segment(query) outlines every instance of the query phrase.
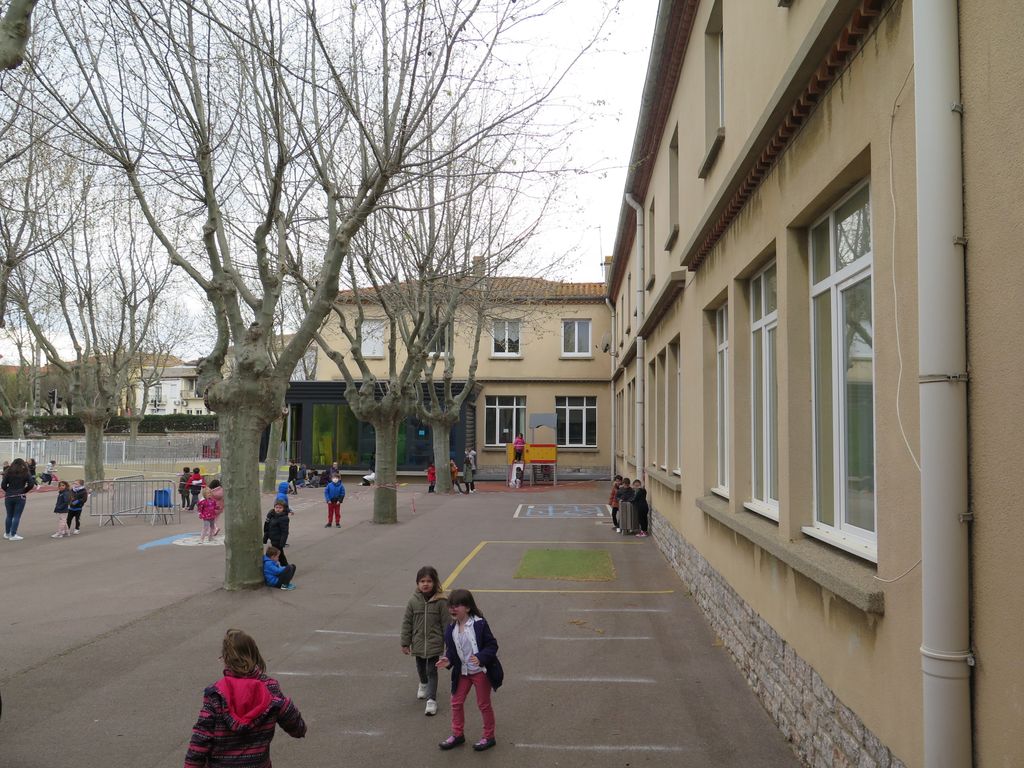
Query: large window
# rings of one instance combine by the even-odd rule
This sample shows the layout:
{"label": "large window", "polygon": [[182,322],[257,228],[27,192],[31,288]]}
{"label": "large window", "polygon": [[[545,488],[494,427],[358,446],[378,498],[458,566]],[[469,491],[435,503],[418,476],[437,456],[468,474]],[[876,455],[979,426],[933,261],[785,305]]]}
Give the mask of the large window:
{"label": "large window", "polygon": [[562,350],[562,356],[591,356],[590,339],[591,321],[587,319],[562,320],[563,331]]}
{"label": "large window", "polygon": [[361,328],[361,352],[364,357],[384,357],[384,350],[385,319],[364,319]]}
{"label": "large window", "polygon": [[773,263],[752,278],[750,285],[751,322],[751,409],[752,489],[753,509],[776,519],[778,515],[778,410],[777,387],[777,268]]}
{"label": "large window", "polygon": [[681,366],[679,350],[679,342],[678,338],[669,344],[666,365],[667,369],[666,418],[666,450],[669,467],[677,474],[681,474],[681,466],[680,449],[683,430],[681,415],[680,399],[682,383],[681,378]]}
{"label": "large window", "polygon": [[699,178],[707,178],[713,165],[724,139],[725,111],[725,70],[723,21],[721,0],[716,0],[712,7],[705,33],[705,70],[704,75],[706,156],[698,172]]}
{"label": "large window", "polygon": [[728,383],[729,379],[728,342],[728,318],[727,305],[723,305],[715,313],[716,353],[716,416],[717,458],[716,490],[723,494],[728,494],[729,484],[729,430]]}
{"label": "large window", "polygon": [[557,440],[560,447],[597,447],[597,396],[556,396],[555,405],[557,420]]}
{"label": "large window", "polygon": [[443,356],[449,354],[451,347],[452,326],[448,323],[439,334],[436,326],[431,326],[427,332],[426,336],[428,353],[432,355]]}
{"label": "large window", "polygon": [[526,396],[486,396],[485,401],[485,443],[489,446],[498,446],[513,442],[516,435],[521,432],[525,432],[526,412]]}
{"label": "large window", "polygon": [[873,559],[875,554],[876,532],[874,444],[872,262],[869,185],[865,184],[851,193],[810,230],[814,444],[814,472],[815,530],[831,535],[840,546]]}
{"label": "large window", "polygon": [[518,320],[496,320],[493,324],[492,337],[493,341],[492,352],[493,356],[501,356],[518,357],[520,353],[520,324]]}

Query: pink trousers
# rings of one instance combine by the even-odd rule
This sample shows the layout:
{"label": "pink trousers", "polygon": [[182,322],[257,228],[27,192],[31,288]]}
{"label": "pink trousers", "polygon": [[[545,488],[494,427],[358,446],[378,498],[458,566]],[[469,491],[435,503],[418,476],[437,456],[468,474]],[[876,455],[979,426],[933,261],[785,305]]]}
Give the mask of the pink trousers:
{"label": "pink trousers", "polygon": [[485,673],[480,672],[470,675],[463,674],[460,678],[456,690],[452,696],[451,702],[452,724],[451,735],[459,736],[463,735],[465,722],[464,705],[471,687],[476,689],[477,703],[483,719],[483,731],[482,738],[487,739],[494,738],[495,730],[495,720],[491,700],[491,685]]}

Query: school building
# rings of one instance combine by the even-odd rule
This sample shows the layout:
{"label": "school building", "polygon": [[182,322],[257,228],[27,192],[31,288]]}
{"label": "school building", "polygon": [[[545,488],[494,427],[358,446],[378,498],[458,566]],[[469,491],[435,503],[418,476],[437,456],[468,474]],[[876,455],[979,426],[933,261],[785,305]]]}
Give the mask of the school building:
{"label": "school building", "polygon": [[[468,383],[471,387],[450,438],[450,456],[460,463],[466,450],[476,448],[479,476],[496,479],[507,477],[506,447],[521,431],[528,442],[557,445],[559,479],[608,478],[611,464],[610,323],[604,284],[567,282],[523,277],[489,277],[486,291],[497,298],[481,337],[474,382],[467,381],[476,326],[456,318],[452,332],[434,355],[454,355],[453,394],[459,394]],[[289,407],[288,433],[299,460],[315,466],[326,466],[337,459],[345,469],[369,469],[374,455],[374,427],[355,418],[344,397],[345,383],[338,367],[321,351],[316,366],[316,381],[290,383],[286,400]],[[411,416],[399,427],[398,471],[420,473],[433,458],[430,427]],[[361,351],[375,377],[386,382],[389,363],[385,348],[386,318],[370,304],[364,305]],[[335,321],[323,331],[333,349],[345,352],[349,343]],[[434,385],[441,388],[441,364]],[[398,350],[398,366],[404,359],[404,351]],[[424,382],[424,402],[430,395]]]}
{"label": "school building", "polygon": [[623,475],[645,474],[654,510],[654,535],[764,705],[806,764],[816,766],[1024,766],[1024,668],[1019,659],[1024,576],[1020,432],[1024,375],[1020,198],[1024,183],[1022,8],[1008,0],[961,4],[920,0],[661,0],[608,282],[613,314],[615,466]]}

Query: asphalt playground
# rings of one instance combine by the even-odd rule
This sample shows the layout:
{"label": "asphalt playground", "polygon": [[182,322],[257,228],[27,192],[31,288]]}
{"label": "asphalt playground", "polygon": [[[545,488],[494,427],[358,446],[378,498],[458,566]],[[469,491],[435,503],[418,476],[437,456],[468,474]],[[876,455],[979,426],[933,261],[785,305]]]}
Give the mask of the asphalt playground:
{"label": "asphalt playground", "polygon": [[[427,495],[423,484],[400,487],[398,525],[373,525],[371,489],[349,485],[340,529],[326,529],[322,492],[311,488],[294,497],[288,560],[297,564],[296,590],[223,591],[223,546],[194,544],[200,521],[186,515],[180,524],[151,525],[141,520],[113,528],[88,519],[80,536],[53,540],[52,494],[34,494],[22,519],[20,542],[0,541],[0,693],[0,764],[6,768],[180,768],[204,688],[220,676],[220,640],[229,626],[253,633],[270,669],[304,714],[310,732],[298,741],[279,731],[272,748],[275,766],[374,768],[394,766],[693,766],[773,768],[799,764],[652,540],[619,536],[612,530],[606,509],[607,483],[574,483],[552,488],[512,490],[482,482],[476,495]],[[413,662],[399,651],[399,626],[419,566],[435,565],[448,587],[470,588],[498,639],[506,684],[494,694],[498,747],[482,754],[467,746],[441,753],[436,744],[449,733],[449,674],[442,671],[437,716],[424,717]],[[514,579],[519,560],[528,548],[603,548],[612,558],[616,577],[607,583]],[[480,738],[480,716],[472,700],[467,703],[467,742]]]}

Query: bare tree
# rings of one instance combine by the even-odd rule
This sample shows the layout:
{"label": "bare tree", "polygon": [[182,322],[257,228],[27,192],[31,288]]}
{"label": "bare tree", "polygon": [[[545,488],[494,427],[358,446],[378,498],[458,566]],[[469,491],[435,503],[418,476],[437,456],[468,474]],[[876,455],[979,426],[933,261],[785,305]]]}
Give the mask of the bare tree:
{"label": "bare tree", "polygon": [[188,311],[180,302],[168,285],[161,293],[159,307],[150,330],[140,346],[129,371],[124,404],[130,427],[130,445],[136,445],[141,423],[145,417],[150,401],[149,394],[163,379],[169,366],[180,361],[177,354],[183,350],[191,338],[194,322]]}
{"label": "bare tree", "polygon": [[[259,434],[278,414],[289,377],[330,311],[354,239],[383,198],[499,130],[514,131],[553,87],[516,87],[515,73],[496,55],[509,33],[518,44],[549,4],[529,0],[453,1],[437,4],[388,2],[337,4],[325,12],[311,0],[264,4],[251,0],[146,0],[113,0],[100,6],[50,0],[55,22],[64,39],[71,66],[52,61],[37,73],[69,129],[90,142],[124,178],[173,264],[187,273],[213,306],[218,336],[213,349],[200,363],[200,380],[210,407],[218,413],[224,448],[223,462],[228,530],[225,586],[234,589],[260,586],[260,525],[257,474]],[[274,323],[285,285],[301,272],[311,287],[303,317],[275,360],[273,355]],[[458,109],[476,110],[478,130],[435,151],[427,138],[446,133]],[[296,259],[299,241],[320,249],[301,266]]]}
{"label": "bare tree", "polygon": [[17,320],[5,325],[5,336],[16,351],[16,358],[9,362],[15,366],[15,370],[3,374],[0,378],[0,410],[10,423],[12,435],[15,439],[25,438],[25,422],[33,414],[38,406],[42,375],[39,350],[34,338],[25,325]]}
{"label": "bare tree", "polygon": [[[113,199],[104,199],[103,191],[91,174],[83,170],[80,177],[78,217],[73,228],[44,254],[17,266],[10,294],[50,365],[69,379],[71,404],[85,427],[86,451],[84,472],[87,480],[103,480],[103,429],[116,409],[141,349],[147,343],[169,274],[169,265],[147,248],[148,238],[139,239],[132,205]],[[57,308],[59,320],[56,334],[41,322],[48,308]],[[59,339],[66,339],[67,349],[63,348]]]}

